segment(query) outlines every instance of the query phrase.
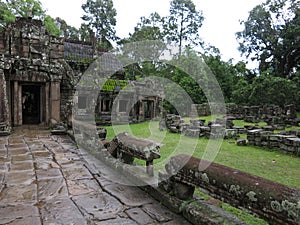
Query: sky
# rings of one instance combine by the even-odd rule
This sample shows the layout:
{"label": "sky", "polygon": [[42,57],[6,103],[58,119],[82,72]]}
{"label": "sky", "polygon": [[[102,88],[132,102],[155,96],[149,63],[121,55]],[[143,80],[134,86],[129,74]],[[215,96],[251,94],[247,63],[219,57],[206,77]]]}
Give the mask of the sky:
{"label": "sky", "polygon": [[[235,63],[242,59],[238,50],[238,44],[236,40],[235,33],[244,29],[240,24],[240,20],[246,20],[250,12],[256,5],[261,4],[265,0],[193,0],[198,10],[201,10],[205,19],[199,32],[202,39],[207,43],[219,48],[222,55],[222,59],[226,61],[232,58]],[[117,19],[116,31],[118,37],[123,38],[128,37],[133,31],[142,16],[148,17],[152,12],[158,12],[161,16],[165,16],[169,14],[169,0],[113,0],[114,6],[117,12],[116,21]],[[59,17],[65,20],[68,24],[79,28],[81,23],[83,22],[80,17],[84,14],[80,6],[86,2],[86,0],[41,0],[44,9],[46,9],[48,14],[54,18]]]}

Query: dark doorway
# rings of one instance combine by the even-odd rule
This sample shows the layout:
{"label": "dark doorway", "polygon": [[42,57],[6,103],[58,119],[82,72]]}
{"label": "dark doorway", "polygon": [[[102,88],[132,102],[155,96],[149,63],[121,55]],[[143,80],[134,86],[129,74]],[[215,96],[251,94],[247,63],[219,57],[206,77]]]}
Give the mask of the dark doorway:
{"label": "dark doorway", "polygon": [[144,103],[144,105],[145,119],[152,119],[153,117],[154,105],[154,101],[147,100],[147,101],[142,102]]}
{"label": "dark doorway", "polygon": [[38,124],[41,122],[40,119],[40,111],[41,113],[40,106],[40,97],[41,99],[40,93],[41,87],[38,85],[22,85],[22,114],[23,124]]}

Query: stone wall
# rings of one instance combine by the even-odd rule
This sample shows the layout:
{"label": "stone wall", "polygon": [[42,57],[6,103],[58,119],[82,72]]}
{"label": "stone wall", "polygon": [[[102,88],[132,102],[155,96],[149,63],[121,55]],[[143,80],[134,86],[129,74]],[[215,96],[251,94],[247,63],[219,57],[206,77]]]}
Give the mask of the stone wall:
{"label": "stone wall", "polygon": [[203,104],[198,104],[192,105],[192,112],[191,116],[197,116],[197,112],[199,116],[207,116],[211,114],[211,108],[216,109],[220,112],[227,115],[235,117],[237,119],[244,120],[248,122],[252,122],[255,123],[260,121],[264,121],[271,125],[272,124],[289,124],[296,125],[300,122],[295,118],[297,117],[296,113],[296,109],[294,105],[287,105],[282,107],[275,105],[250,106],[244,106],[238,105],[231,103],[226,104],[226,109],[218,108],[218,104],[212,103],[208,104],[207,102]]}
{"label": "stone wall", "polygon": [[[69,122],[70,125],[72,109],[72,104],[75,86],[83,73],[94,58],[95,51],[93,46],[86,43],[66,41],[62,38],[50,35],[47,31],[42,21],[32,19],[18,18],[15,23],[8,24],[0,35],[0,52],[1,56],[0,69],[0,73],[5,75],[5,81],[3,81],[2,74],[0,77],[1,87],[0,100],[1,107],[6,99],[3,90],[7,89],[7,106],[0,109],[0,120],[4,120],[8,123],[12,123],[12,126],[23,125],[22,110],[22,89],[23,85],[35,85],[41,87],[40,99],[42,98],[41,121],[47,124],[51,121],[60,121]],[[5,113],[3,109],[8,109],[9,111]]]}
{"label": "stone wall", "polygon": [[289,131],[283,132],[279,134],[276,134],[272,131],[267,131],[260,129],[256,129],[254,130],[248,130],[247,135],[248,143],[251,145],[264,147],[273,148],[279,149],[285,152],[289,152],[298,156],[300,156],[300,132],[299,130]]}

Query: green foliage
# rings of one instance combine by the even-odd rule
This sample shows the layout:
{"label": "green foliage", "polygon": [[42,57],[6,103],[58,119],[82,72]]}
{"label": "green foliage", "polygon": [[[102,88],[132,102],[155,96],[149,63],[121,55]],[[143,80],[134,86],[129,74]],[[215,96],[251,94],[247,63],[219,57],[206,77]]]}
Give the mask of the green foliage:
{"label": "green foliage", "polygon": [[8,8],[11,10],[12,14],[16,17],[22,17],[27,18],[31,17],[34,18],[41,19],[44,17],[45,13],[45,11],[43,10],[41,2],[38,0],[9,0],[11,1],[7,1]]}
{"label": "green foliage", "polygon": [[198,46],[200,42],[199,29],[202,25],[204,18],[201,11],[197,11],[195,5],[192,0],[172,0],[170,3],[170,14],[167,19],[168,23],[167,22],[165,28],[167,40],[174,42],[179,44],[179,55],[181,55],[184,44]]}
{"label": "green foliage", "polygon": [[124,80],[118,80],[112,79],[108,79],[104,84],[101,89],[101,90],[105,91],[109,91],[112,92],[116,90],[116,89],[120,90],[125,88],[128,84],[128,82]]}
{"label": "green foliage", "polygon": [[80,33],[79,29],[76,28],[67,24],[66,21],[58,17],[55,20],[55,25],[56,23],[59,28],[61,33],[60,35],[66,39],[75,40],[80,40]]}
{"label": "green foliage", "polygon": [[260,64],[259,68],[260,72],[269,71],[273,75],[288,78],[292,78],[299,69],[300,61],[300,19],[299,0],[269,0],[264,3],[259,5],[252,9],[247,20],[242,22],[244,26],[244,30],[236,34],[240,42],[240,49],[242,53],[253,60],[257,60]]}
{"label": "green foliage", "polygon": [[44,21],[45,26],[46,28],[52,35],[59,36],[61,35],[61,31],[55,23],[54,19],[51,17],[47,15],[46,14]]}
{"label": "green foliage", "polygon": [[0,2],[0,11],[2,16],[0,16],[0,22],[2,29],[6,24],[10,23],[15,22],[16,18],[16,17],[31,18],[38,19],[44,21],[45,26],[48,31],[53,35],[59,36],[61,34],[60,30],[55,23],[54,19],[50,17],[51,16],[45,14],[45,10],[43,10],[42,3],[38,0],[9,0],[11,1],[6,1],[6,3],[2,2]]}
{"label": "green foliage", "polygon": [[82,19],[87,22],[90,28],[95,29],[97,38],[98,38],[98,42],[100,47],[107,48],[111,47],[109,40],[117,40],[115,28],[116,24],[116,10],[113,5],[113,0],[87,0],[86,4],[81,5],[84,12]]}

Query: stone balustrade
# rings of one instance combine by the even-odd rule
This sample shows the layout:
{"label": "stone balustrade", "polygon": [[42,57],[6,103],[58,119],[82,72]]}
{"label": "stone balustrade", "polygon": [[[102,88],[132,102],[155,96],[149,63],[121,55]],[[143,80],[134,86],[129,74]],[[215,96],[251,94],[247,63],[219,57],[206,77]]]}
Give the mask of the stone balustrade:
{"label": "stone balustrade", "polygon": [[[205,170],[199,170],[200,159],[194,158],[187,155],[178,155],[171,158],[166,165],[166,173],[160,173],[161,181],[160,186],[164,188],[168,193],[173,192],[178,199],[186,200],[191,199],[195,188],[201,188],[209,192],[211,196],[226,202],[234,206],[244,208],[258,215],[271,224],[299,224],[300,220],[300,191],[294,188],[285,186],[275,182],[221,165],[213,163]],[[165,177],[170,177],[166,182]]]}

